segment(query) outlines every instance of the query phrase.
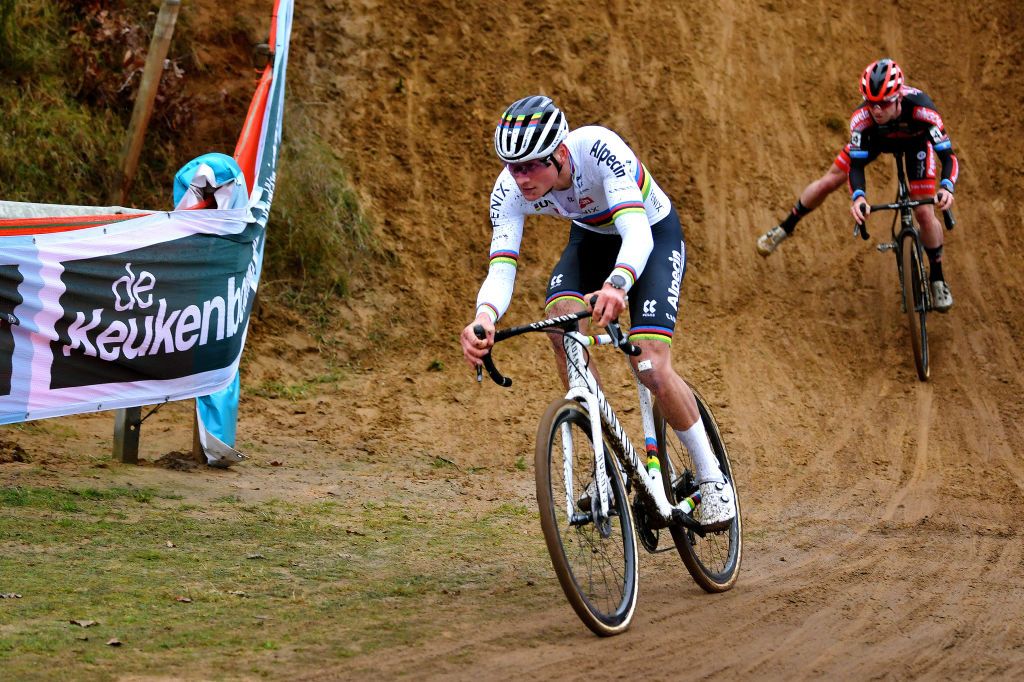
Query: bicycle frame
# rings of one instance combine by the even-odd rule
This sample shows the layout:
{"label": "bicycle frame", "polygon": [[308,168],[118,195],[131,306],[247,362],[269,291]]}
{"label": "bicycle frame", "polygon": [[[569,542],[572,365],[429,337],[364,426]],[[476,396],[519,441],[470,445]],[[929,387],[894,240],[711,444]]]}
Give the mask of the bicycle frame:
{"label": "bicycle frame", "polygon": [[[494,343],[520,334],[558,328],[564,329],[563,344],[566,355],[566,365],[569,387],[566,398],[586,404],[590,420],[595,457],[595,477],[598,506],[597,512],[590,512],[603,528],[610,512],[608,492],[609,479],[605,467],[603,434],[607,433],[613,445],[624,456],[617,459],[623,464],[630,479],[638,482],[640,487],[655,504],[657,513],[665,523],[672,521],[675,508],[670,504],[660,481],[640,474],[646,470],[629,438],[592,373],[583,358],[583,349],[588,346],[611,345],[622,350],[627,354],[638,355],[640,351],[627,342],[616,321],[608,326],[609,333],[595,336],[586,336],[579,333],[577,321],[591,317],[589,310],[497,331]],[[648,443],[656,444],[656,432],[653,414],[653,404],[650,392],[640,381],[635,368],[631,367],[638,390],[645,437]],[[565,454],[566,503],[569,517],[580,524],[587,518],[573,513],[571,458],[571,433],[564,431]],[[510,387],[513,382],[498,371],[489,353],[483,358],[483,365],[494,382],[503,387]],[[483,338],[483,328],[478,326],[475,331],[479,338]],[[477,379],[482,381],[482,370],[478,368]]]}
{"label": "bicycle frame", "polygon": [[[877,244],[878,252],[893,251],[896,258],[900,288],[902,312],[908,317],[915,362],[919,379],[925,382],[930,374],[928,352],[926,316],[933,309],[931,288],[927,283],[927,275],[924,269],[925,255],[920,229],[914,223],[913,209],[919,206],[935,204],[935,198],[911,199],[907,180],[906,167],[907,158],[905,152],[894,152],[897,170],[898,191],[896,201],[888,204],[870,205],[870,212],[889,210],[899,213],[899,230],[895,214],[891,227],[892,242]],[[956,223],[950,210],[944,209],[943,218],[947,229],[952,229]],[[865,224],[855,224],[855,232],[865,240],[870,239]],[[916,272],[906,272],[908,267],[916,269]]]}
{"label": "bicycle frame", "polygon": [[[905,156],[902,152],[893,155],[896,161],[898,190],[896,201],[889,204],[871,205],[871,211],[892,210],[898,212],[900,228],[896,230],[897,220],[895,215],[891,227],[891,242],[876,245],[878,252],[893,251],[896,259],[901,288],[901,304],[904,308],[903,312],[907,312],[903,303],[906,284],[902,255],[903,241],[908,234],[912,234],[916,248],[920,249],[922,243],[919,230],[913,220],[913,208],[920,205],[934,204],[934,198],[915,200],[909,199],[909,190],[905,168]],[[931,310],[931,293],[927,287],[923,290],[925,310]],[[862,225],[861,229],[866,240],[868,234]],[[919,250],[918,257],[922,256]]]}
{"label": "bicycle frame", "polygon": [[[886,210],[898,211],[900,218],[900,229],[897,233],[895,216],[891,228],[892,242],[878,244],[876,248],[881,252],[892,250],[896,255],[901,282],[903,281],[902,262],[902,239],[909,233],[913,234],[916,242],[921,245],[920,231],[913,222],[913,208],[923,205],[935,204],[934,198],[914,200],[909,198],[909,186],[907,181],[905,168],[906,156],[905,152],[893,152],[896,163],[898,188],[896,201],[892,203],[874,205],[870,205],[871,212]],[[951,209],[944,209],[943,218],[947,230],[952,230],[956,223]],[[855,224],[854,233],[866,241],[870,238],[865,224]],[[925,292],[928,310],[931,309],[930,292]]]}
{"label": "bicycle frame", "polygon": [[[609,514],[608,479],[605,464],[603,435],[607,435],[613,446],[623,456],[615,458],[623,464],[629,478],[639,484],[656,506],[664,521],[671,520],[673,508],[669,502],[660,481],[638,473],[645,472],[646,468],[590,369],[583,358],[583,347],[607,344],[619,347],[610,334],[585,336],[576,331],[567,331],[563,338],[569,387],[565,397],[585,404],[589,413],[595,457],[595,478],[599,502],[597,510],[592,510],[596,521],[602,522]],[[631,365],[638,392],[645,438],[648,443],[656,443],[656,436],[651,391],[642,384],[636,371]],[[571,456],[571,434],[566,427],[562,443],[568,443],[567,462],[565,469],[567,513],[573,518],[572,473],[569,463]]]}

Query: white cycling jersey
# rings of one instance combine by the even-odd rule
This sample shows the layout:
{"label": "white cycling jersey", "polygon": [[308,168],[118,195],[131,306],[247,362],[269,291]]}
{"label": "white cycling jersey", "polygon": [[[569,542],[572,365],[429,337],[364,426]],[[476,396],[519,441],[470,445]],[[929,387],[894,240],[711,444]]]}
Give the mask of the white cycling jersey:
{"label": "white cycling jersey", "polygon": [[568,150],[572,185],[566,190],[552,190],[536,201],[525,200],[508,168],[503,169],[496,181],[490,199],[490,213],[492,228],[489,271],[477,297],[477,314],[484,312],[496,321],[507,311],[512,295],[526,215],[551,215],[571,220],[582,228],[603,234],[619,234],[623,240],[612,273],[625,277],[627,291],[641,275],[653,246],[651,226],[670,214],[671,202],[633,152],[615,132],[601,126],[587,126],[569,132],[564,142]]}

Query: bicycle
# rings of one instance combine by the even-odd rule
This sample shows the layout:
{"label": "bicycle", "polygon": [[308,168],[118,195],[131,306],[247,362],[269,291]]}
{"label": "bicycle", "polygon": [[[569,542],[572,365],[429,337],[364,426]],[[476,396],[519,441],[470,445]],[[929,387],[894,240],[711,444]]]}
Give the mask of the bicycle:
{"label": "bicycle", "polygon": [[[584,624],[598,636],[612,636],[628,630],[635,610],[638,588],[637,536],[648,553],[670,551],[673,547],[658,548],[661,531],[668,528],[675,548],[696,583],[707,592],[723,592],[735,586],[742,554],[741,509],[729,458],[717,423],[703,397],[694,389],[699,410],[721,470],[733,486],[737,515],[722,528],[705,528],[676,505],[683,503],[691,513],[701,499],[690,457],[667,426],[665,418],[630,363],[637,387],[648,455],[656,454],[661,474],[650,475],[590,369],[588,346],[612,345],[630,356],[640,355],[640,349],[628,342],[616,321],[607,325],[607,335],[586,336],[578,332],[578,322],[592,315],[586,311],[496,331],[495,343],[525,333],[559,329],[562,336],[570,387],[564,399],[553,400],[544,413],[538,426],[535,456],[536,491],[543,533],[556,575],[567,598]],[[499,386],[508,387],[513,383],[496,369],[490,352],[482,360],[489,375]],[[485,330],[478,325],[474,330],[480,339]],[[628,499],[631,489],[637,491],[631,504]],[[482,381],[482,370],[478,367],[477,380]]]}
{"label": "bicycle", "polygon": [[[896,257],[901,296],[901,309],[906,314],[911,335],[911,343],[918,377],[920,381],[928,381],[930,370],[926,317],[932,306],[929,279],[924,265],[923,248],[919,228],[914,224],[912,208],[935,203],[934,198],[910,200],[905,168],[906,158],[905,152],[892,153],[896,161],[898,188],[896,202],[870,206],[870,212],[889,210],[895,211],[891,228],[892,241],[877,244],[878,252],[893,251]],[[943,219],[947,230],[952,230],[956,223],[951,210],[943,210]],[[854,224],[854,234],[866,241],[870,238],[865,224]],[[895,228],[899,217],[900,229]]]}

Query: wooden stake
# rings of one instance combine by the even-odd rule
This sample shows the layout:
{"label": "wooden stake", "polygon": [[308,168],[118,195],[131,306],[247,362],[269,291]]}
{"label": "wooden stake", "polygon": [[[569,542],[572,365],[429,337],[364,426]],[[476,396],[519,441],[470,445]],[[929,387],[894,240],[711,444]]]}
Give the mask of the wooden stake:
{"label": "wooden stake", "polygon": [[136,172],[144,138],[152,114],[153,108],[179,9],[181,0],[163,0],[158,16],[128,130],[128,135],[121,153],[122,176],[119,185],[113,190],[110,203],[121,206],[125,205]]}
{"label": "wooden stake", "polygon": [[115,410],[115,421],[113,445],[113,454],[115,459],[125,464],[137,464],[141,422],[141,407],[131,407],[133,408],[119,409]]}

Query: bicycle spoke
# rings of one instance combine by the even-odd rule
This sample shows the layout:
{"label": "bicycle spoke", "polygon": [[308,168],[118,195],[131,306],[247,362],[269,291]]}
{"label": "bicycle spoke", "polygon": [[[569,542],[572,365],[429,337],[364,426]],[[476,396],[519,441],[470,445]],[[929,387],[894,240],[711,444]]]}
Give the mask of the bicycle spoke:
{"label": "bicycle spoke", "polygon": [[[694,531],[674,525],[670,529],[680,556],[695,581],[708,592],[720,592],[730,589],[737,579],[742,551],[741,513],[737,486],[717,424],[699,393],[694,391],[701,417],[722,470],[732,483],[736,497],[737,513],[732,523],[724,530],[706,533],[702,536]],[[656,410],[656,427],[662,471],[674,472],[667,494],[673,504],[698,490],[693,474],[694,466],[687,451],[672,433],[659,410]]]}
{"label": "bicycle spoke", "polygon": [[[611,532],[603,535],[594,520],[593,511],[599,504],[595,480],[595,453],[590,439],[589,420],[585,411],[574,401],[556,401],[545,414],[538,432],[536,465],[538,502],[540,506],[542,526],[555,571],[570,603],[586,625],[599,635],[616,634],[627,628],[635,608],[637,585],[636,545],[625,491],[614,462],[606,457],[605,466],[608,477],[608,494],[611,510],[603,524]],[[563,496],[567,496],[568,504],[563,503]]]}
{"label": "bicycle spoke", "polygon": [[914,232],[909,232],[902,238],[900,250],[903,303],[907,318],[917,374],[921,381],[926,381],[930,373],[928,353],[926,320],[927,310],[927,293],[924,289],[928,286],[927,278],[924,274],[920,253],[920,245]]}

